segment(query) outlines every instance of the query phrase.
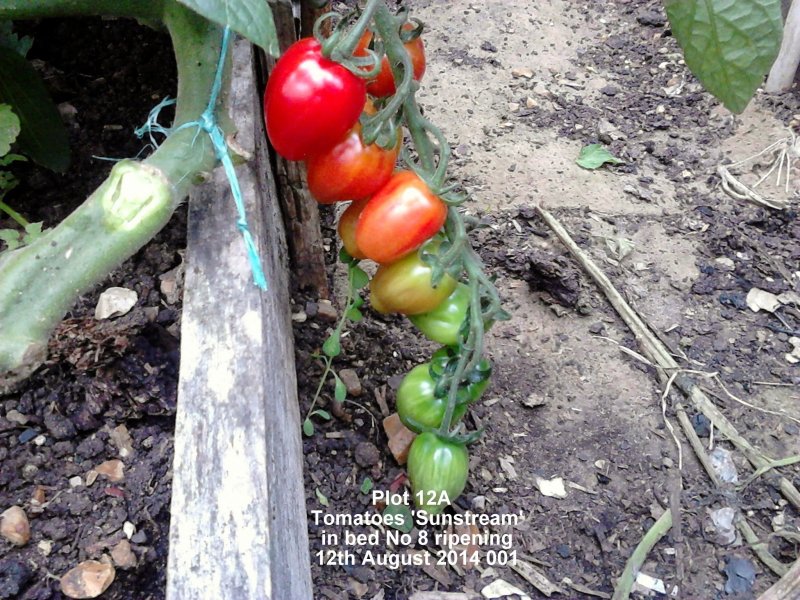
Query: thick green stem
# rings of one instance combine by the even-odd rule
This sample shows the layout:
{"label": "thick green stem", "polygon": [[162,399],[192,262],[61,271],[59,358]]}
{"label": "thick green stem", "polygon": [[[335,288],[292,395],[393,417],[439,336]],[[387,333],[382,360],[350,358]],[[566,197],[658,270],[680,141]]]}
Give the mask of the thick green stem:
{"label": "thick green stem", "polygon": [[29,222],[18,212],[9,206],[4,202],[0,199],[0,212],[7,214],[11,218],[19,225],[23,228],[29,227]]}
{"label": "thick green stem", "polygon": [[[173,132],[154,153],[143,162],[123,161],[113,168],[109,177],[85,202],[60,224],[28,246],[3,256],[0,265],[0,393],[34,370],[44,358],[49,335],[78,297],[90,289],[155,236],[168,221],[199,173],[213,168],[215,157],[209,137],[192,126]],[[176,109],[176,125],[197,119],[206,108],[221,48],[222,30],[176,2],[164,3],[163,19],[172,36],[178,68],[178,101]]]}

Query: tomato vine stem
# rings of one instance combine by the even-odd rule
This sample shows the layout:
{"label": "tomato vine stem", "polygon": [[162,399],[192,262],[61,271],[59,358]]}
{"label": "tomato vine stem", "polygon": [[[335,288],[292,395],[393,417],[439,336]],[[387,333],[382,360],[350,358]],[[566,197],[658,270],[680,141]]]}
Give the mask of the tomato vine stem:
{"label": "tomato vine stem", "polygon": [[[406,16],[395,17],[382,0],[369,0],[365,12],[374,10],[374,27],[379,36],[395,79],[397,92],[375,116],[368,119],[365,129],[365,143],[368,135],[373,141],[388,122],[390,124],[401,107],[403,120],[409,131],[418,160],[414,161],[409,152],[404,149],[403,156],[405,163],[425,180],[433,192],[449,205],[444,234],[448,243],[437,257],[432,257],[435,264],[434,272],[445,272],[466,280],[470,293],[467,330],[458,346],[457,363],[448,380],[446,410],[441,425],[435,432],[442,438],[461,443],[473,442],[477,433],[461,434],[461,424],[451,431],[453,417],[458,401],[458,393],[466,378],[476,369],[482,358],[485,333],[494,321],[509,318],[502,309],[498,292],[485,272],[483,263],[470,244],[463,214],[459,207],[469,196],[456,186],[447,186],[447,172],[452,151],[443,132],[423,115],[415,97],[417,85],[413,80],[413,68],[401,35]],[[364,22],[359,22],[359,29],[363,31]]]}

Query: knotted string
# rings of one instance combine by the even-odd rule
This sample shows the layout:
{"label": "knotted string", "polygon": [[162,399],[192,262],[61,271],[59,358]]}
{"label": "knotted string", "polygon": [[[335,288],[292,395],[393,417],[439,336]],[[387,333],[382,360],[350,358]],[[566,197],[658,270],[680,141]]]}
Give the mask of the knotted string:
{"label": "knotted string", "polygon": [[222,130],[216,119],[215,108],[222,85],[224,66],[230,39],[230,30],[227,26],[224,31],[219,60],[207,107],[198,120],[185,123],[173,130],[162,126],[158,123],[158,115],[164,107],[174,104],[175,100],[167,97],[152,109],[145,124],[134,132],[140,138],[148,135],[153,145],[157,146],[152,134],[157,133],[168,135],[185,128],[196,127],[210,136],[217,158],[221,163],[228,179],[237,212],[236,224],[244,240],[255,284],[261,290],[267,290],[267,284],[260,257],[253,237],[249,229],[241,190]]}

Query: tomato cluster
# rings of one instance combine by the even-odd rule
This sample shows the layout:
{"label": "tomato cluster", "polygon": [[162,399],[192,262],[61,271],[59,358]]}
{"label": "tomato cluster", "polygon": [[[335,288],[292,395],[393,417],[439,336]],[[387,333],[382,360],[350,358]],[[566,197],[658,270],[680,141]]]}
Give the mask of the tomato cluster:
{"label": "tomato cluster", "polygon": [[[373,100],[395,95],[396,85],[388,57],[383,56],[379,73],[368,82],[323,54],[320,43],[310,37],[293,44],[274,67],[265,92],[264,109],[268,135],[276,151],[287,159],[305,161],[310,193],[320,204],[353,201],[341,216],[337,228],[347,254],[355,260],[370,259],[379,264],[370,284],[370,302],[374,311],[407,315],[425,336],[446,346],[425,363],[408,372],[397,392],[397,410],[402,421],[418,434],[409,452],[408,474],[417,499],[437,497],[445,491],[451,502],[462,492],[467,479],[468,457],[467,448],[431,431],[442,426],[448,403],[447,373],[452,375],[454,349],[463,341],[470,304],[470,288],[446,273],[433,284],[433,267],[423,259],[421,249],[435,254],[444,239],[440,236],[449,208],[414,171],[395,169],[403,137],[399,130],[396,144],[388,148],[364,141],[360,116],[376,114]],[[455,423],[463,417],[469,404],[478,399],[488,383],[489,364],[485,361],[461,384],[450,422]],[[426,71],[423,40],[414,34],[404,45],[411,59],[414,77],[418,82]],[[354,51],[354,56],[365,56],[374,36],[367,30]],[[420,508],[439,513],[445,505],[421,503]],[[414,26],[405,24],[406,33]]]}

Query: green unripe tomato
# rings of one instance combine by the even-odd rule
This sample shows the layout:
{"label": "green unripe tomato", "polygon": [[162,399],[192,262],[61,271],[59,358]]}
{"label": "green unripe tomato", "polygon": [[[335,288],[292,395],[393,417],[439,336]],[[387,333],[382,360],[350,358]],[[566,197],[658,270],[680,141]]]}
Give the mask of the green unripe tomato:
{"label": "green unripe tomato", "polygon": [[[397,391],[397,411],[401,420],[408,428],[418,432],[418,430],[409,419],[432,428],[437,428],[441,425],[447,406],[447,397],[437,398],[434,394],[436,383],[430,374],[430,363],[425,363],[415,367],[404,377]],[[458,422],[466,412],[467,408],[465,403],[456,405],[452,419],[452,423]]]}
{"label": "green unripe tomato", "polygon": [[410,448],[407,465],[408,476],[411,483],[414,500],[418,508],[423,509],[432,514],[438,514],[462,493],[466,485],[469,467],[469,456],[466,447],[443,440],[433,433],[423,433],[416,437]]}
{"label": "green unripe tomato", "polygon": [[470,300],[470,289],[465,284],[459,283],[451,294],[444,301],[431,311],[426,313],[410,316],[411,322],[430,340],[446,345],[456,345],[459,340],[459,332],[467,316]]}

